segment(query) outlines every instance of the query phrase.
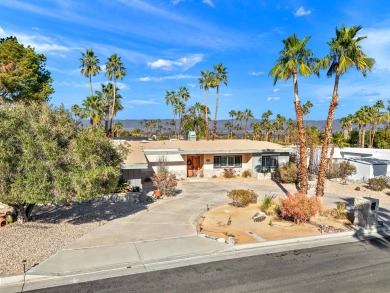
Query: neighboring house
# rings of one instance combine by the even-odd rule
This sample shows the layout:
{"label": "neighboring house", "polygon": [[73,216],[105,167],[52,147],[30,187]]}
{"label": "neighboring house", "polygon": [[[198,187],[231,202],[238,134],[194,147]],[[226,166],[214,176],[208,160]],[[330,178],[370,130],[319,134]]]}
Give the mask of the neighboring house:
{"label": "neighboring house", "polygon": [[[355,166],[357,173],[349,177],[349,179],[356,180],[363,180],[368,179],[379,176],[390,176],[390,150],[388,149],[359,148],[337,148],[338,156],[337,162],[342,160],[347,161]],[[336,147],[335,152],[336,154]]]}
{"label": "neighboring house", "polygon": [[224,168],[234,168],[238,174],[245,170],[250,170],[255,178],[262,178],[265,174],[269,174],[277,165],[289,162],[289,155],[292,150],[281,145],[269,142],[262,141],[240,140],[193,141],[179,140],[155,141],[123,141],[117,140],[117,142],[122,144],[129,149],[129,153],[122,167],[123,180],[129,180],[134,183],[151,176],[156,172],[160,160],[165,160],[168,170],[175,173],[178,178],[197,177],[203,177],[222,176]]}

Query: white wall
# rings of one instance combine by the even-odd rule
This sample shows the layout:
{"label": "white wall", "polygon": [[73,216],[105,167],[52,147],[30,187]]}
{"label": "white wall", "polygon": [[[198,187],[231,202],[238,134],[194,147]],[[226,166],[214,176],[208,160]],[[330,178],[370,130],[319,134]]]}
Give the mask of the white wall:
{"label": "white wall", "polygon": [[373,178],[373,172],[372,165],[364,164],[359,162],[349,161],[348,162],[356,167],[356,174],[349,176],[348,179],[355,180],[362,180],[366,179]]}

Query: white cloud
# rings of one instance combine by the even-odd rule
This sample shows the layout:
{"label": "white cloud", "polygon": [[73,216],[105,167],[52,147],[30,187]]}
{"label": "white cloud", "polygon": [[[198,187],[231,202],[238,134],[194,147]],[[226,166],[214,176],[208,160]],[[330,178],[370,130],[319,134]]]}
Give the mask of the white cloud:
{"label": "white cloud", "polygon": [[312,11],[313,10],[305,10],[303,6],[300,7],[294,11],[294,15],[297,17],[305,16],[306,15],[310,15]]}
{"label": "white cloud", "polygon": [[159,59],[159,60],[152,62],[148,62],[147,64],[150,68],[155,69],[159,69],[168,71],[178,69],[186,70],[194,66],[203,60],[203,55],[201,54],[194,54],[189,56],[180,58],[176,60]]}
{"label": "white cloud", "polygon": [[386,71],[390,71],[390,27],[385,27],[378,29],[362,29],[362,36],[367,36],[367,38],[361,41],[362,47],[363,52],[368,56],[375,59],[374,71],[381,71],[385,70]]}
{"label": "white cloud", "polygon": [[169,76],[159,77],[142,77],[137,80],[144,82],[154,81],[158,82],[166,80],[173,80],[186,79],[190,79],[197,78],[197,76],[180,74],[178,75]]}
{"label": "white cloud", "polygon": [[171,3],[175,5],[181,3],[179,2],[184,2],[184,0],[171,0]]}
{"label": "white cloud", "polygon": [[372,90],[371,90],[362,89],[354,93],[354,95],[363,96],[379,96],[380,94],[379,92]]}
{"label": "white cloud", "polygon": [[17,37],[19,43],[33,47],[37,52],[44,53],[51,53],[69,51],[73,48],[58,44],[50,38],[42,35],[36,34],[35,35],[31,34],[27,35],[28,34],[23,34],[12,31],[6,31],[0,26],[0,37],[2,38],[13,35]]}
{"label": "white cloud", "polygon": [[131,101],[127,101],[126,104],[139,105],[144,105],[159,104],[159,103],[153,100],[129,100]]}
{"label": "white cloud", "polygon": [[278,88],[274,88],[273,91],[274,92],[278,92],[280,90]]}
{"label": "white cloud", "polygon": [[234,95],[228,93],[227,94],[223,94],[223,96],[230,97]]}
{"label": "white cloud", "polygon": [[254,76],[258,76],[264,74],[264,72],[259,71],[261,72],[256,72],[252,71],[254,72],[249,72],[248,75]]}
{"label": "white cloud", "polygon": [[195,88],[196,86],[196,84],[192,84],[190,83],[186,85],[190,86],[188,87]]}
{"label": "white cloud", "polygon": [[203,0],[203,3],[212,7],[216,7],[215,6],[212,0]]}
{"label": "white cloud", "polygon": [[280,100],[280,97],[269,97],[268,96],[267,101],[275,101]]}

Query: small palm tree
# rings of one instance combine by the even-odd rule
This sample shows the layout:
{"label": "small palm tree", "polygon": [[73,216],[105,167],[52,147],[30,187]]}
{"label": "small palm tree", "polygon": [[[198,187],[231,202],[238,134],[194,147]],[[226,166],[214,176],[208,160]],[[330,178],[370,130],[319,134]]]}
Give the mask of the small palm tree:
{"label": "small palm tree", "polygon": [[108,76],[109,80],[113,80],[114,86],[114,92],[112,105],[111,109],[110,134],[113,137],[114,121],[116,101],[116,93],[117,89],[116,82],[119,78],[121,81],[126,74],[126,69],[123,64],[121,60],[121,57],[118,57],[117,54],[113,54],[113,55],[109,57],[107,62],[106,65],[106,76]]}
{"label": "small palm tree", "polygon": [[308,188],[307,179],[307,163],[305,133],[305,129],[303,121],[303,114],[298,92],[298,81],[297,77],[299,73],[301,76],[306,77],[314,72],[314,66],[317,61],[317,59],[313,57],[313,52],[305,47],[310,38],[311,37],[307,37],[302,40],[299,40],[295,33],[293,35],[282,41],[284,45],[283,50],[279,52],[280,56],[277,60],[275,65],[271,70],[269,74],[274,77],[274,86],[279,79],[286,81],[292,77],[293,79],[294,93],[294,103],[296,115],[296,121],[298,129],[299,137],[300,163],[299,181],[301,190],[303,193],[307,193]]}
{"label": "small palm tree", "polygon": [[99,65],[99,59],[94,53],[92,49],[87,49],[85,53],[80,53],[82,54],[82,58],[80,58],[81,64],[81,73],[85,76],[89,78],[90,88],[90,95],[91,97],[93,92],[92,87],[92,81],[91,79],[92,75],[95,76],[99,73],[101,69]]}
{"label": "small palm tree", "polygon": [[176,136],[177,131],[176,128],[176,117],[175,106],[177,102],[178,98],[175,91],[169,90],[171,91],[166,91],[165,102],[166,100],[166,105],[168,105],[170,104],[172,108],[173,118],[173,123],[172,123],[174,127],[174,135]]}
{"label": "small palm tree", "polygon": [[371,71],[375,61],[374,59],[367,57],[361,49],[359,42],[367,37],[365,36],[357,37],[357,33],[361,30],[362,26],[353,26],[347,29],[343,24],[340,30],[336,28],[336,37],[331,39],[328,43],[330,51],[330,54],[321,60],[318,64],[318,68],[328,68],[327,75],[330,77],[334,75],[335,76],[333,92],[326,123],[325,133],[322,148],[316,191],[316,195],[322,197],[324,194],[324,189],[327,153],[332,133],[332,125],[334,114],[338,104],[339,96],[338,91],[340,76],[348,72],[349,68],[355,66],[365,77],[368,70]]}

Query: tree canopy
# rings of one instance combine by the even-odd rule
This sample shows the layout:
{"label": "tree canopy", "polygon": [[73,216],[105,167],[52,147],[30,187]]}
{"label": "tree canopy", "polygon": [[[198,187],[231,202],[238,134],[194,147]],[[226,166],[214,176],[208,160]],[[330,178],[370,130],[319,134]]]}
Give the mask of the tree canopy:
{"label": "tree canopy", "polygon": [[44,103],[33,102],[28,105],[24,103],[4,104],[0,109],[0,153],[0,201],[15,207],[22,216],[22,219],[26,219],[25,210],[29,205],[62,201],[81,200],[95,197],[113,191],[117,185],[120,174],[120,167],[123,153],[114,147],[106,136],[102,127],[79,129],[76,121],[71,118],[71,113],[62,107],[54,108]]}
{"label": "tree canopy", "polygon": [[0,40],[0,105],[6,101],[12,102],[21,101],[48,101],[50,96],[54,91],[51,85],[52,81],[49,70],[48,72],[45,67],[46,57],[42,54],[37,53],[29,46],[25,47],[17,41],[16,37],[8,37]]}

